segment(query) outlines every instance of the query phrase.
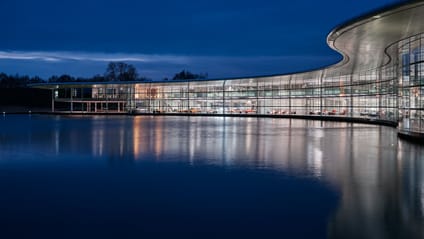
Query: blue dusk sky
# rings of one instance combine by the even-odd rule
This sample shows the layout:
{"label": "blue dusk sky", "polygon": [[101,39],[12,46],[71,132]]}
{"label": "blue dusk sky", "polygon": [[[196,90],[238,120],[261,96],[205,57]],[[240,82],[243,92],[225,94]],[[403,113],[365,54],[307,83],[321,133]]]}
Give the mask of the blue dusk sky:
{"label": "blue dusk sky", "polygon": [[319,1],[301,0],[292,1],[272,0],[216,0],[212,1],[192,0],[181,1],[169,0],[157,0],[153,1],[133,0],[2,0],[0,6],[2,13],[0,17],[1,32],[0,43],[0,73],[38,76],[46,78],[52,75],[70,74],[74,76],[87,77],[104,73],[107,63],[111,61],[123,61],[135,65],[140,75],[156,80],[170,77],[184,69],[196,73],[208,73],[209,78],[219,78],[276,74],[307,70],[332,64],[341,59],[340,55],[326,45],[326,35],[338,25],[348,20],[370,11],[400,1],[388,0],[323,0]]}

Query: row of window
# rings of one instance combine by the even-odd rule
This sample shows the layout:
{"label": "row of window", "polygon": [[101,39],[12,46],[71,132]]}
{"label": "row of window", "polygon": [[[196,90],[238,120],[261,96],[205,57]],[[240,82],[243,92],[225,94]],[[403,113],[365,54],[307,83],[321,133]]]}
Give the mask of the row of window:
{"label": "row of window", "polygon": [[71,101],[80,102],[72,106],[81,105],[80,109],[107,111],[113,109],[135,112],[171,113],[238,114],[292,114],[339,115],[351,117],[370,117],[398,122],[402,131],[424,132],[424,35],[420,34],[392,45],[396,48],[391,54],[397,54],[389,64],[377,69],[346,75],[337,72],[337,68],[293,75],[263,77],[229,80],[154,83],[122,84],[85,86],[78,88],[59,88],[54,96],[57,101],[67,102]]}

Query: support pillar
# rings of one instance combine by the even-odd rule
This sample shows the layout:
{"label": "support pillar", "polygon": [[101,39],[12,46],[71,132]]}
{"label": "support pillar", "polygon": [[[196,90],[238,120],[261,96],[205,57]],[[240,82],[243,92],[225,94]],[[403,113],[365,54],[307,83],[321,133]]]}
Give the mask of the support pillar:
{"label": "support pillar", "polygon": [[320,91],[319,93],[320,101],[320,111],[321,115],[324,115],[323,108],[323,80],[325,74],[325,70],[322,70],[320,74],[319,82],[320,88],[319,87]]}
{"label": "support pillar", "polygon": [[289,81],[289,85],[288,89],[289,93],[289,109],[288,114],[292,114],[292,89],[291,85],[292,79],[292,75],[290,75]]}
{"label": "support pillar", "polygon": [[71,99],[70,97],[71,100],[70,105],[70,111],[73,112],[73,89],[72,87],[70,91],[71,97],[70,95]]}
{"label": "support pillar", "polygon": [[51,111],[52,113],[55,112],[55,89],[52,89],[52,93],[51,104]]}

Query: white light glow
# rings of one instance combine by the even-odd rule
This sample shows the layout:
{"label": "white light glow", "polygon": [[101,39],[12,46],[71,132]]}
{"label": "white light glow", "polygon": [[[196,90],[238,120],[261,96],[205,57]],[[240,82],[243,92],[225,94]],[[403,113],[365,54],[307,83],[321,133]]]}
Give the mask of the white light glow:
{"label": "white light glow", "polygon": [[31,60],[52,62],[71,61],[83,61],[106,62],[117,61],[140,62],[159,62],[179,63],[181,64],[186,63],[190,60],[185,56],[167,55],[157,55],[137,54],[115,53],[96,53],[74,52],[57,51],[57,52],[39,52],[10,51],[0,51],[0,59],[17,60]]}

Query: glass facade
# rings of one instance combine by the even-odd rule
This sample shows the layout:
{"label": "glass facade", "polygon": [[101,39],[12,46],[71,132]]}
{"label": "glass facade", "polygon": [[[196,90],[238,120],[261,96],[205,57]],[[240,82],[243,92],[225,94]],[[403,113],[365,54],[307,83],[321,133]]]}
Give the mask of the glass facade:
{"label": "glass facade", "polygon": [[[102,84],[72,86],[62,85],[55,91],[55,102],[68,102],[69,106],[63,110],[94,112],[105,111],[110,112],[119,111],[157,113],[233,114],[280,115],[319,115],[370,118],[381,120],[398,121],[397,102],[396,71],[396,66],[391,66],[386,68],[367,71],[359,74],[345,75],[337,74],[336,72],[328,73],[324,70],[301,74],[224,80],[177,82]],[[76,104],[86,104],[86,106],[76,108]],[[72,101],[73,109],[69,108]],[[109,105],[102,108],[101,104]]]}
{"label": "glass facade", "polygon": [[[327,41],[330,46],[343,53],[344,59],[336,65],[313,71],[294,74],[232,79],[149,82],[125,82],[50,84],[35,87],[52,89],[52,110],[57,111],[96,113],[100,112],[111,113],[115,112],[157,114],[251,115],[266,116],[289,116],[337,117],[342,120],[360,119],[372,122],[383,122],[398,126],[399,133],[424,136],[424,32],[424,25],[410,19],[408,12],[412,10],[417,17],[424,12],[424,3],[410,3],[415,7],[407,8],[398,7],[379,14],[339,28],[330,33]],[[402,25],[409,25],[408,33]],[[397,22],[396,28],[391,22]]]}
{"label": "glass facade", "polygon": [[311,72],[289,75],[219,80],[204,80],[181,82],[150,82],[103,84],[60,85],[54,91],[55,111],[90,112],[164,113],[175,114],[188,113],[192,114],[267,115],[293,115],[362,118],[379,121],[399,122],[399,129],[404,132],[424,132],[424,99],[422,95],[424,91],[424,55],[423,40],[424,33],[399,42],[398,53],[398,59],[383,67],[362,72],[356,72],[346,75],[329,68]]}
{"label": "glass facade", "polygon": [[400,69],[401,73],[399,79],[399,113],[400,117],[399,126],[399,130],[403,132],[424,133],[424,96],[423,98],[424,90],[424,34],[420,34],[404,40],[399,43],[398,51],[400,64]]}
{"label": "glass facade", "polygon": [[[70,103],[67,107],[61,110],[72,111],[97,112],[102,111],[113,112],[118,111],[159,113],[233,114],[278,115],[319,115],[370,118],[381,120],[397,121],[397,92],[394,86],[396,77],[391,71],[394,67],[383,70],[380,69],[369,71],[356,75],[348,75],[326,74],[325,70],[302,74],[238,79],[205,81],[144,83],[102,84],[71,86],[62,85],[56,90],[54,101]],[[108,107],[101,107],[107,103]],[[86,106],[75,106],[81,104]]]}

